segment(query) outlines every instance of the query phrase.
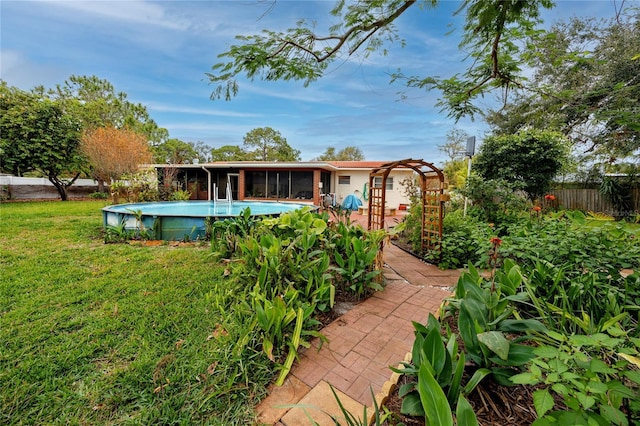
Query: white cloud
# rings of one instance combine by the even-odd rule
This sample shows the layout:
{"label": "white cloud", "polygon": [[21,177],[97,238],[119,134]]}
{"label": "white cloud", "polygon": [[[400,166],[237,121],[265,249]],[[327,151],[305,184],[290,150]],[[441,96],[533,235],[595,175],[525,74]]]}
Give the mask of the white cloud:
{"label": "white cloud", "polygon": [[151,101],[147,102],[140,102],[147,106],[150,111],[165,112],[176,113],[181,114],[200,115],[224,117],[233,117],[240,118],[245,117],[249,118],[254,117],[259,117],[260,114],[245,112],[237,112],[233,111],[204,108],[184,107],[186,106],[163,104]]}
{"label": "white cloud", "polygon": [[[177,30],[186,30],[190,24],[189,20],[181,19],[177,19],[173,16],[167,16],[164,9],[161,4],[138,0],[81,1],[54,0],[42,1],[46,6],[64,9],[68,18],[72,20],[84,20],[89,16],[93,19],[99,19],[113,21],[120,23],[126,22],[130,23],[155,26]],[[75,16],[74,12],[85,16]]]}

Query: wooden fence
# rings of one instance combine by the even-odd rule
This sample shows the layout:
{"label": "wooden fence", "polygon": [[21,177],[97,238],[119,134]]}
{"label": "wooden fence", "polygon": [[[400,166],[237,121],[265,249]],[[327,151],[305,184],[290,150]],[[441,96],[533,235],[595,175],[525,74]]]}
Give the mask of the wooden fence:
{"label": "wooden fence", "polygon": [[[640,213],[640,188],[631,190],[632,198],[632,208],[630,212],[621,212],[603,197],[597,189],[557,189],[550,192],[556,197],[555,204],[567,209],[576,209],[584,211],[589,211],[605,213],[612,216],[626,216]],[[542,199],[540,204],[544,203],[544,199]]]}

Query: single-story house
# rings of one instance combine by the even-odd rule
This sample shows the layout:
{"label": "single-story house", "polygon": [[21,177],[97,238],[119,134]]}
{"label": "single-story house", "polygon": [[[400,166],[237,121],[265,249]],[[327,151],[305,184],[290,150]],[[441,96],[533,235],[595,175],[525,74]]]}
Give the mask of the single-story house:
{"label": "single-story house", "polygon": [[[231,161],[194,164],[155,164],[149,166],[157,169],[159,185],[163,185],[169,175],[171,181],[178,184],[179,189],[190,191],[192,200],[227,199],[227,186],[230,185],[233,200],[262,200],[306,202],[316,205],[321,205],[325,195],[330,195],[336,204],[340,204],[349,195],[354,195],[362,200],[364,205],[368,195],[369,175],[371,171],[389,162],[387,161],[322,161],[300,162]],[[405,179],[414,177],[414,171],[407,168],[397,168],[391,171],[386,183],[386,202],[388,208],[398,208],[402,205],[409,205],[409,199],[405,193],[402,183]]]}

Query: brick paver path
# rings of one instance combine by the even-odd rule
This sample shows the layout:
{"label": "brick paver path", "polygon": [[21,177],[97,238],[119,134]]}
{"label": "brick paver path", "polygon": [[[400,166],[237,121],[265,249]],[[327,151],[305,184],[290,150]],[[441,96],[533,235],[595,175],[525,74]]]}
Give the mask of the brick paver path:
{"label": "brick paver path", "polygon": [[[257,409],[259,420],[262,424],[276,424],[289,426],[312,423],[308,420],[300,422],[315,410],[291,409],[290,405],[309,402],[329,412],[324,406],[335,401],[332,393],[327,394],[328,384],[341,393],[341,397],[369,407],[373,406],[371,392],[379,393],[392,374],[388,366],[397,366],[411,349],[414,339],[412,321],[425,323],[430,312],[436,314],[444,299],[448,297],[459,276],[459,271],[443,271],[422,261],[392,245],[387,245],[384,250],[386,288],[359,304],[322,330],[329,341],[318,350],[319,341],[314,341],[311,348],[304,350],[292,370],[284,386],[280,388],[272,388],[270,394]],[[322,424],[322,420],[314,419]]]}

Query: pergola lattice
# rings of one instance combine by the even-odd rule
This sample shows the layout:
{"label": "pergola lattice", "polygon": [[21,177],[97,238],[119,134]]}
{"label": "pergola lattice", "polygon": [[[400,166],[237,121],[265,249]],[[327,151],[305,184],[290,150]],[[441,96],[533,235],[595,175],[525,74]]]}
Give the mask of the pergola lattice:
{"label": "pergola lattice", "polygon": [[[369,178],[368,219],[368,230],[385,229],[386,185],[388,176],[394,168],[409,168],[415,171],[419,178],[422,212],[421,249],[424,254],[428,250],[435,250],[439,252],[443,229],[443,216],[445,197],[445,180],[443,172],[431,163],[422,160],[406,159],[384,164],[380,167],[371,171]],[[375,182],[376,178],[381,178],[381,182]]]}

